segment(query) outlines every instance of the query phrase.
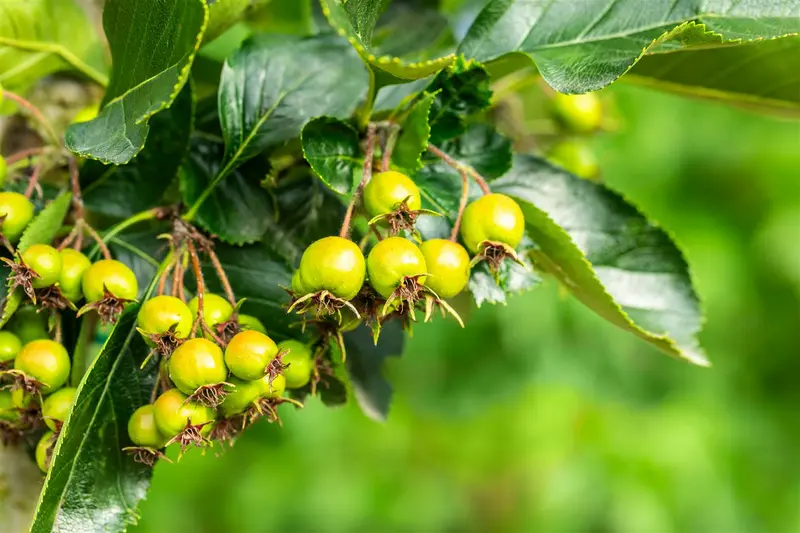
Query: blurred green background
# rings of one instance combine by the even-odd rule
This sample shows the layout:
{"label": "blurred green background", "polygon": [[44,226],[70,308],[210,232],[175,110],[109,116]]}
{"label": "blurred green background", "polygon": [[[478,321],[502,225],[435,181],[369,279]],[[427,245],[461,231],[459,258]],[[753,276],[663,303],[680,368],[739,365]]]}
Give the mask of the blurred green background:
{"label": "blurred green background", "polygon": [[530,293],[514,297],[507,307],[486,307],[470,312],[466,331],[447,321],[417,327],[404,355],[387,369],[398,392],[388,422],[379,425],[363,416],[356,405],[332,411],[313,399],[300,411],[284,408],[284,429],[260,422],[220,457],[192,451],[178,465],[160,462],[138,526],[128,529],[135,533],[192,532],[631,532],[778,533],[800,531],[800,414],[800,175],[800,124],[619,84],[607,92],[619,113],[619,129],[592,139],[605,180],[669,230],[687,254],[708,319],[701,339],[715,367],[703,370],[666,357],[635,338],[614,328],[567,296],[552,280]]}

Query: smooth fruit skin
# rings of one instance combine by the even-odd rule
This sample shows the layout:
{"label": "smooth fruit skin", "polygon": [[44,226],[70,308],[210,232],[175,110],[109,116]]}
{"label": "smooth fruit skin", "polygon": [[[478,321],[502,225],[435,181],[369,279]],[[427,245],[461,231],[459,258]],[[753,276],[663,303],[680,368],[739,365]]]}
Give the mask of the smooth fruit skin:
{"label": "smooth fruit skin", "polygon": [[9,331],[0,331],[0,363],[4,363],[13,360],[22,348],[22,343],[18,337],[13,333]]}
{"label": "smooth fruit skin", "polygon": [[64,423],[73,403],[77,389],[72,387],[65,387],[58,390],[46,397],[42,405],[42,414],[46,424],[51,430],[56,431],[56,422]]}
{"label": "smooth fruit skin", "polygon": [[424,283],[427,270],[424,256],[418,247],[412,242],[401,237],[388,237],[377,243],[370,252],[367,261],[367,268],[369,275],[369,283],[382,298],[389,298],[405,277],[422,276],[418,278],[418,283]]}
{"label": "smooth fruit skin", "polygon": [[29,223],[32,219],[34,214],[34,205],[24,195],[13,192],[0,192],[0,216],[5,215],[5,219],[2,224],[2,232],[7,239],[14,243],[18,240]]}
{"label": "smooth fruit skin", "polygon": [[[204,300],[203,317],[206,324],[211,327],[218,325],[229,320],[233,312],[233,308],[229,302],[224,298],[218,295],[210,293],[204,293]],[[188,306],[191,312],[193,318],[197,318],[198,304],[198,298],[195,297],[189,301]]]}
{"label": "smooth fruit skin", "polygon": [[56,443],[55,435],[53,431],[48,431],[42,436],[37,445],[35,451],[35,457],[37,465],[44,474],[48,472],[50,465],[50,458],[47,457]]}
{"label": "smooth fruit skin", "polygon": [[37,340],[26,344],[18,354],[15,360],[15,369],[22,371],[27,375],[44,384],[40,391],[43,395],[47,395],[63,386],[66,382],[70,372],[70,359],[64,346],[52,340]]}
{"label": "smooth fruit skin", "polygon": [[62,264],[61,254],[56,249],[51,246],[43,244],[35,244],[27,248],[22,254],[22,259],[27,266],[37,273],[41,277],[32,279],[32,286],[35,288],[43,288],[54,284],[58,281],[61,274]]}
{"label": "smooth fruit skin", "polygon": [[286,380],[283,374],[279,374],[273,378],[270,384],[270,376],[268,375],[259,380],[262,388],[262,394],[265,398],[274,399],[280,398],[286,390]]}
{"label": "smooth fruit skin", "polygon": [[524,216],[518,204],[511,198],[502,194],[493,193],[486,195],[467,205],[463,216],[461,228],[461,237],[470,253],[478,253],[480,243],[484,241],[491,241],[504,243],[514,249],[518,246],[522,238],[524,230]]}
{"label": "smooth fruit skin", "polygon": [[556,119],[559,122],[568,130],[577,133],[589,133],[596,130],[600,127],[602,120],[602,106],[599,99],[596,94],[590,93],[575,95],[570,95],[558,93],[553,97],[552,104]]}
{"label": "smooth fruit skin", "polygon": [[422,243],[420,248],[425,258],[428,275],[424,284],[440,298],[445,299],[452,298],[464,290],[469,280],[470,272],[470,258],[465,248],[459,244],[446,239],[432,239]]}
{"label": "smooth fruit skin", "polygon": [[257,318],[253,316],[244,314],[238,314],[238,319],[240,330],[245,331],[250,330],[259,332],[265,334],[267,333],[266,329],[262,322]]}
{"label": "smooth fruit skin", "polygon": [[227,377],[227,369],[224,362],[222,350],[215,343],[203,338],[195,338],[187,341],[176,348],[170,357],[168,365],[170,379],[183,394],[192,395],[200,386],[217,384],[225,381]]}
{"label": "smooth fruit skin", "polygon": [[548,156],[548,159],[572,173],[580,177],[591,179],[595,178],[599,173],[599,166],[596,158],[592,150],[587,144],[576,139],[563,141],[553,146]]}
{"label": "smooth fruit skin", "polygon": [[138,294],[138,282],[133,271],[123,263],[119,261],[104,259],[94,263],[85,271],[82,280],[82,289],[87,301],[91,303],[104,299],[104,287],[118,299],[135,300]]}
{"label": "smooth fruit skin", "polygon": [[287,388],[293,389],[300,388],[306,385],[310,380],[312,369],[311,352],[307,345],[301,342],[294,340],[286,340],[278,344],[279,350],[289,350],[283,356],[282,361],[289,366],[283,369],[283,374]]}
{"label": "smooth fruit skin", "polygon": [[23,307],[15,313],[8,327],[20,340],[23,346],[31,341],[49,338],[46,328],[44,318],[42,314],[38,314],[33,307]]}
{"label": "smooth fruit skin", "polygon": [[129,437],[136,446],[158,449],[163,448],[166,444],[168,440],[159,430],[156,424],[154,405],[150,404],[138,408],[129,419],[127,427]]}
{"label": "smooth fruit skin", "polygon": [[187,338],[191,330],[193,319],[191,311],[185,303],[176,297],[165,295],[158,295],[144,302],[139,311],[137,320],[139,328],[149,334],[165,334],[175,325],[174,333],[175,337],[180,339]]}
{"label": "smooth fruit skin", "polygon": [[159,432],[168,440],[173,438],[184,430],[187,424],[197,425],[206,424],[201,431],[201,435],[207,435],[211,430],[212,424],[208,423],[214,421],[216,417],[214,410],[196,402],[187,401],[187,397],[177,389],[170,389],[161,394],[153,405],[155,421]]}
{"label": "smooth fruit skin", "polygon": [[7,164],[5,159],[1,154],[0,157],[0,186],[4,185],[7,175]]}
{"label": "smooth fruit skin", "polygon": [[350,240],[335,236],[331,236],[316,241],[307,248],[302,256],[299,269],[301,282],[307,293],[327,290],[337,297],[345,300],[349,300],[356,296],[362,287],[365,278],[366,268],[363,254],[357,245]]}
{"label": "smooth fruit skin", "polygon": [[0,421],[15,422],[19,419],[19,412],[13,402],[11,392],[8,390],[0,390]]}
{"label": "smooth fruit skin", "polygon": [[294,271],[291,281],[291,291],[298,295],[303,295],[308,293],[300,277],[300,269]]}
{"label": "smooth fruit skin", "polygon": [[226,417],[230,417],[242,413],[254,402],[263,395],[263,385],[260,380],[250,381],[231,378],[229,381],[235,388],[227,394],[219,408],[222,415]]}
{"label": "smooth fruit skin", "polygon": [[278,347],[274,341],[266,335],[253,330],[239,332],[232,338],[225,350],[225,362],[233,375],[244,380],[257,380],[265,375],[267,366],[278,353]]}
{"label": "smooth fruit skin", "polygon": [[374,175],[364,189],[363,195],[365,209],[371,218],[377,216],[394,212],[405,199],[409,210],[419,210],[421,206],[421,199],[419,190],[415,183],[407,176],[397,171],[386,171]]}
{"label": "smooth fruit skin", "polygon": [[60,251],[62,265],[58,283],[63,295],[71,301],[76,302],[83,298],[82,287],[82,278],[84,273],[91,265],[91,261],[82,253],[73,249],[67,248]]}

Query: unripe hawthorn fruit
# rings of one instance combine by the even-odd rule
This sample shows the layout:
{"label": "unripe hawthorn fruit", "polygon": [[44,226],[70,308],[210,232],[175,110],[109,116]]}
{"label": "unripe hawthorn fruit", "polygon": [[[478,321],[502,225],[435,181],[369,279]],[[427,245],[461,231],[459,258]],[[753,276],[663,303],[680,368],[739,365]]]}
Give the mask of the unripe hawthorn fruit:
{"label": "unripe hawthorn fruit", "polygon": [[552,107],[556,120],[569,131],[577,133],[589,133],[598,129],[602,121],[602,106],[596,94],[591,93],[572,95],[557,93],[552,100]]}
{"label": "unripe hawthorn fruit", "polygon": [[389,299],[406,277],[417,277],[417,283],[424,284],[427,270],[425,259],[418,246],[412,242],[402,237],[388,237],[377,243],[370,252],[367,261],[367,268],[369,275],[369,283],[382,298]]}
{"label": "unripe hawthorn fruit", "polygon": [[560,142],[553,146],[548,155],[548,159],[577,176],[589,179],[595,178],[599,172],[599,167],[595,156],[591,149],[586,143],[576,139],[571,139]]}
{"label": "unripe hawthorn fruit", "polygon": [[92,264],[84,273],[82,279],[82,288],[86,300],[91,303],[97,302],[105,298],[104,287],[116,298],[126,300],[135,300],[138,294],[138,282],[134,273],[129,267],[120,261],[104,259]]}
{"label": "unripe hawthorn fruit", "polygon": [[262,388],[262,394],[265,398],[272,399],[276,399],[281,397],[285,391],[286,387],[286,380],[283,374],[279,374],[273,377],[268,374],[259,380]]}
{"label": "unripe hawthorn fruit", "polygon": [[331,236],[315,241],[304,252],[301,259],[299,270],[300,280],[307,293],[311,293],[326,290],[339,299],[349,300],[357,295],[363,284],[366,270],[364,257],[358,246],[350,240],[335,236]]}
{"label": "unripe hawthorn fruit", "polygon": [[485,195],[468,205],[464,211],[460,233],[467,249],[472,253],[478,253],[480,243],[484,241],[500,242],[514,248],[518,247],[524,232],[524,217],[520,207],[513,199],[502,194],[494,193]]}
{"label": "unripe hawthorn fruit", "polygon": [[267,367],[278,353],[278,346],[269,336],[255,331],[243,331],[236,334],[226,347],[224,356],[225,362],[232,374],[243,380],[256,380],[261,378],[265,375]]}
{"label": "unripe hawthorn fruit", "polygon": [[264,386],[261,380],[248,381],[235,378],[230,378],[230,383],[235,387],[225,397],[219,408],[222,415],[229,418],[243,412],[259,398],[264,394]]}
{"label": "unripe hawthorn fruit", "polygon": [[267,333],[266,329],[262,322],[257,318],[251,315],[243,314],[239,313],[238,316],[238,320],[239,326],[242,331],[246,331],[250,330],[265,334]]}
{"label": "unripe hawthorn fruit", "polygon": [[77,302],[83,298],[82,285],[82,278],[84,273],[91,265],[91,261],[82,253],[73,249],[67,248],[60,251],[62,267],[58,282],[62,294],[69,300],[73,302]]}
{"label": "unripe hawthorn fruit", "polygon": [[283,363],[289,366],[283,369],[283,373],[286,388],[293,389],[304,387],[310,380],[312,370],[311,351],[307,345],[297,340],[285,340],[278,344],[278,349],[286,351],[282,358]]}
{"label": "unripe hawthorn fruit", "polygon": [[22,343],[18,337],[13,333],[9,331],[0,331],[0,363],[5,363],[13,360],[22,348]]}
{"label": "unripe hawthorn fruit", "polygon": [[9,329],[19,338],[23,345],[35,340],[49,339],[44,316],[36,312],[35,308],[26,306],[18,310],[14,315],[8,326]]}
{"label": "unripe hawthorn fruit", "polygon": [[147,334],[156,335],[162,335],[174,328],[173,333],[176,338],[183,339],[188,337],[192,327],[193,321],[192,313],[187,305],[178,298],[167,295],[158,295],[144,302],[139,311],[137,318],[138,327]]}
{"label": "unripe hawthorn fruit", "polygon": [[6,216],[0,229],[5,237],[12,243],[18,241],[23,232],[32,219],[34,214],[34,206],[30,200],[21,194],[13,192],[0,192],[0,217]]}
{"label": "unripe hawthorn fruit", "polygon": [[52,457],[52,453],[56,443],[57,439],[53,431],[48,431],[42,436],[37,445],[35,451],[35,457],[37,465],[43,473],[47,473],[49,469]]}
{"label": "unripe hawthorn fruit", "polygon": [[63,387],[45,398],[42,405],[42,415],[46,424],[51,430],[56,431],[58,423],[64,422],[73,404],[77,389],[72,387]]}
{"label": "unripe hawthorn fruit", "polygon": [[33,288],[43,288],[54,284],[58,281],[61,274],[62,264],[62,259],[60,253],[54,247],[44,244],[34,244],[27,248],[21,255],[23,262],[40,277],[31,279]]}
{"label": "unripe hawthorn fruit", "polygon": [[435,293],[439,298],[444,299],[452,298],[464,290],[469,280],[470,272],[470,258],[465,248],[459,244],[445,239],[432,239],[422,243],[420,248],[425,259],[428,275],[424,284]]}
{"label": "unripe hawthorn fruit", "polygon": [[1,154],[0,157],[0,186],[4,185],[7,177],[7,163],[5,159]]}
{"label": "unripe hawthorn fruit", "polygon": [[170,378],[178,389],[183,393],[189,395],[193,394],[199,387],[218,384],[225,381],[227,377],[227,373],[222,350],[214,343],[204,338],[194,338],[186,341],[175,349],[169,359],[168,366]]}
{"label": "unripe hawthorn fruit", "polygon": [[137,446],[158,449],[163,448],[166,444],[168,440],[159,430],[155,419],[155,410],[154,405],[150,404],[138,408],[129,419],[127,427],[128,434],[132,442]]}
{"label": "unripe hawthorn fruit", "polygon": [[291,290],[297,295],[306,295],[309,291],[305,287],[300,277],[300,269],[294,271],[291,281]]}
{"label": "unripe hawthorn fruit", "polygon": [[[211,328],[229,320],[233,312],[233,307],[226,299],[218,295],[211,293],[204,293],[203,318],[207,326]],[[189,301],[188,306],[194,319],[197,316],[199,302],[196,296]]]}
{"label": "unripe hawthorn fruit", "polygon": [[19,413],[18,409],[13,403],[11,391],[4,389],[0,389],[0,421],[15,422],[19,419]]}
{"label": "unripe hawthorn fruit", "polygon": [[43,384],[40,392],[44,395],[50,394],[64,385],[69,377],[70,369],[70,359],[64,346],[52,340],[37,340],[24,345],[17,355],[14,365],[16,369],[22,371],[29,377]]}
{"label": "unripe hawthorn fruit", "polygon": [[421,208],[421,199],[419,190],[415,183],[407,176],[397,171],[386,171],[373,175],[364,189],[363,194],[364,206],[370,218],[391,213],[397,209],[404,200],[409,210],[415,211]]}
{"label": "unripe hawthorn fruit", "polygon": [[212,423],[216,418],[215,411],[211,408],[194,401],[188,401],[188,397],[177,389],[170,389],[160,395],[153,405],[153,410],[156,424],[160,433],[169,440],[181,433],[186,428],[187,423],[196,426],[204,424],[200,434],[206,436],[211,431]]}

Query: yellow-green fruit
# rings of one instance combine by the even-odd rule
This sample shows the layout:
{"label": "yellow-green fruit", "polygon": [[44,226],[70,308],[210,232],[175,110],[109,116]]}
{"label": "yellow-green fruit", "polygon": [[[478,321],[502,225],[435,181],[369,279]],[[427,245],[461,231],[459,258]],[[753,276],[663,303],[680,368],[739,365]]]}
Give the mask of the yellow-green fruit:
{"label": "yellow-green fruit", "polygon": [[83,298],[82,287],[82,278],[84,273],[91,265],[91,261],[82,253],[73,249],[67,248],[60,251],[62,265],[60,274],[58,284],[63,295],[71,301],[76,302]]}
{"label": "yellow-green fruit", "polygon": [[299,269],[302,286],[307,293],[327,290],[338,298],[349,300],[356,296],[362,287],[365,276],[365,262],[363,254],[358,246],[350,240],[335,236],[331,236],[316,241],[309,246],[302,255]]}
{"label": "yellow-green fruit", "polygon": [[420,192],[416,184],[407,176],[397,171],[386,171],[373,175],[363,192],[364,206],[370,218],[394,212],[404,200],[409,210],[419,210],[421,206]]}
{"label": "yellow-green fruit", "polygon": [[194,338],[186,341],[176,348],[170,356],[168,364],[170,378],[178,389],[183,393],[189,395],[193,394],[199,387],[218,384],[225,381],[228,373],[224,362],[222,350],[214,343],[204,338]]}
{"label": "yellow-green fruit", "polygon": [[[229,320],[233,312],[233,307],[226,299],[218,295],[210,293],[204,293],[204,300],[203,317],[206,324],[210,327],[220,324]],[[189,301],[188,306],[192,314],[193,319],[197,317],[198,306],[199,302],[197,296]]]}
{"label": "yellow-green fruit", "polygon": [[188,306],[178,298],[167,295],[158,295],[144,302],[139,311],[137,319],[138,327],[147,334],[161,335],[173,329],[173,333],[176,338],[182,339],[187,338],[191,330],[193,320],[192,313]]}
{"label": "yellow-green fruit", "polygon": [[13,402],[10,390],[0,389],[0,421],[15,422],[19,419],[19,412]]}
{"label": "yellow-green fruit", "polygon": [[32,219],[34,214],[34,205],[24,195],[13,192],[0,192],[0,217],[5,217],[2,223],[2,233],[8,240],[14,243],[18,240],[29,223]]}
{"label": "yellow-green fruit", "polygon": [[4,185],[7,175],[7,165],[6,161],[4,157],[0,155],[0,186]]}
{"label": "yellow-green fruit", "polygon": [[84,273],[82,280],[82,289],[87,301],[93,303],[102,300],[105,296],[104,288],[117,298],[128,300],[135,300],[138,294],[138,282],[133,271],[122,262],[114,260],[105,259],[93,263]]}
{"label": "yellow-green fruit", "polygon": [[599,172],[599,165],[593,151],[586,143],[576,139],[561,141],[553,146],[548,156],[548,159],[572,173],[580,177],[591,179],[596,178]]}
{"label": "yellow-green fruit", "polygon": [[47,395],[63,386],[69,377],[70,369],[70,359],[64,346],[52,340],[37,340],[26,344],[18,354],[15,360],[15,369],[19,370],[42,384],[40,391],[43,395]]}
{"label": "yellow-green fruit", "polygon": [[283,364],[289,365],[282,370],[285,378],[286,388],[294,389],[304,387],[310,380],[312,369],[311,352],[308,346],[301,342],[294,340],[286,340],[278,344],[279,349],[287,351],[282,358]]}
{"label": "yellow-green fruit", "polygon": [[169,439],[162,435],[158,428],[155,420],[154,407],[151,403],[137,409],[129,419],[127,428],[130,439],[137,446],[158,449],[163,448]]}
{"label": "yellow-green fruit", "polygon": [[556,120],[564,127],[568,130],[577,133],[589,133],[596,130],[600,127],[602,119],[602,106],[599,99],[596,94],[590,93],[575,95],[570,95],[558,93],[553,97],[552,104]]}
{"label": "yellow-green fruit", "polygon": [[47,287],[56,283],[61,275],[62,261],[60,253],[56,249],[51,246],[43,244],[34,244],[27,248],[22,254],[22,259],[26,265],[40,276],[32,280],[32,287],[39,288]]}
{"label": "yellow-green fruit", "polygon": [[187,400],[188,397],[176,389],[171,389],[160,395],[153,405],[156,424],[160,433],[169,440],[183,431],[188,424],[196,426],[205,424],[201,430],[201,435],[206,435],[211,431],[212,423],[216,417],[214,410],[199,403]]}
{"label": "yellow-green fruit", "polygon": [[46,424],[54,432],[57,428],[57,424],[65,421],[73,403],[77,389],[72,387],[63,387],[45,398],[42,407],[42,414]]}
{"label": "yellow-green fruit", "polygon": [[17,311],[14,315],[8,327],[20,340],[23,346],[31,341],[49,338],[46,328],[45,317],[41,314],[37,313],[33,307],[26,306]]}
{"label": "yellow-green fruit", "polygon": [[257,318],[253,316],[244,314],[238,314],[238,319],[240,330],[245,331],[249,330],[256,331],[260,333],[267,334],[266,329],[262,322]]}
{"label": "yellow-green fruit", "polygon": [[297,295],[304,295],[308,292],[302,282],[299,269],[294,271],[291,281],[291,290]]}
{"label": "yellow-green fruit", "polygon": [[525,223],[522,211],[518,204],[511,198],[502,194],[493,193],[486,195],[467,205],[463,216],[461,228],[461,237],[470,253],[478,253],[481,242],[488,241],[503,243],[515,249],[519,244],[523,236]]}
{"label": "yellow-green fruit", "polygon": [[52,457],[52,453],[56,443],[56,437],[53,431],[47,431],[39,441],[36,447],[35,452],[36,463],[43,473],[47,473],[49,469]]}
{"label": "yellow-green fruit", "polygon": [[260,397],[264,394],[264,387],[260,380],[251,381],[243,380],[234,377],[228,380],[235,388],[227,394],[219,408],[222,415],[226,417],[230,417],[242,413]]}
{"label": "yellow-green fruit", "polygon": [[13,333],[9,331],[0,331],[0,363],[4,363],[13,360],[22,348],[22,343],[18,337]]}
{"label": "yellow-green fruit", "polygon": [[257,380],[265,375],[267,367],[278,353],[278,347],[270,337],[256,331],[243,331],[236,334],[230,341],[225,350],[225,362],[233,375],[244,380]]}
{"label": "yellow-green fruit", "polygon": [[452,298],[461,292],[466,286],[469,280],[470,272],[470,258],[465,248],[459,244],[446,239],[434,239],[423,242],[420,248],[425,259],[428,275],[424,284],[442,299]]}
{"label": "yellow-green fruit", "polygon": [[418,246],[412,242],[401,237],[390,237],[384,239],[376,244],[369,253],[367,261],[367,268],[369,276],[369,283],[382,298],[389,299],[406,277],[416,277],[417,283],[424,284],[426,279],[424,275],[427,271],[425,259]]}
{"label": "yellow-green fruit", "polygon": [[265,398],[276,399],[282,396],[286,388],[286,380],[282,373],[272,378],[268,375],[259,380],[262,387],[262,393]]}
{"label": "yellow-green fruit", "polygon": [[72,124],[87,122],[97,117],[99,109],[97,105],[93,104],[85,107],[78,111],[72,120]]}

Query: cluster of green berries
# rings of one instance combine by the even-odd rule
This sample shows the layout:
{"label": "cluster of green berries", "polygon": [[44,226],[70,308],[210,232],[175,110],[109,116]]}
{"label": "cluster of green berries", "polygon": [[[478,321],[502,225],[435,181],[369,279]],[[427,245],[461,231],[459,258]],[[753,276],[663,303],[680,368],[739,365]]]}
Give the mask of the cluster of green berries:
{"label": "cluster of green berries", "polygon": [[[174,296],[160,295],[145,301],[138,313],[138,329],[148,343],[162,354],[162,376],[170,385],[155,401],[136,410],[128,422],[128,434],[135,447],[156,452],[171,442],[205,444],[216,426],[237,417],[252,416],[252,411],[269,410],[280,401],[286,389],[305,388],[311,378],[313,364],[310,348],[299,341],[287,340],[276,344],[268,335],[262,323],[255,317],[236,313],[231,303],[216,294],[206,293],[203,299],[203,321],[208,328],[204,335],[191,338],[193,326],[198,323],[199,299],[195,297],[187,303]],[[216,333],[226,331],[233,323],[235,333],[223,347]]]}
{"label": "cluster of green berries", "polygon": [[589,179],[595,179],[599,173],[599,167],[596,156],[583,137],[601,129],[603,120],[603,107],[601,101],[595,93],[590,93],[575,95],[556,93],[551,100],[551,109],[553,118],[560,127],[561,139],[551,146],[547,154],[547,158],[574,174]]}

